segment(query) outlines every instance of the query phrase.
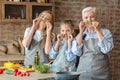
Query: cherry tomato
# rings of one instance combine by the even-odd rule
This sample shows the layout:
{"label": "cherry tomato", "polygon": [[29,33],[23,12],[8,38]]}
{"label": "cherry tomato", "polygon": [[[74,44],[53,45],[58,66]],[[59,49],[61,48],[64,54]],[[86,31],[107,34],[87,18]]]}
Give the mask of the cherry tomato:
{"label": "cherry tomato", "polygon": [[27,76],[30,76],[30,73],[27,73]]}
{"label": "cherry tomato", "polygon": [[23,77],[23,73],[22,74],[21,72],[20,77]]}
{"label": "cherry tomato", "polygon": [[23,77],[23,73],[21,73],[20,76]]}
{"label": "cherry tomato", "polygon": [[20,71],[18,71],[17,74],[19,75],[23,72]]}
{"label": "cherry tomato", "polygon": [[17,73],[14,73],[14,76],[17,76]]}
{"label": "cherry tomato", "polygon": [[26,73],[23,73],[23,76],[26,76]]}
{"label": "cherry tomato", "polygon": [[18,71],[17,67],[16,69],[15,67],[14,72],[17,73]]}
{"label": "cherry tomato", "polygon": [[0,74],[3,74],[3,70],[1,68],[0,70]]}

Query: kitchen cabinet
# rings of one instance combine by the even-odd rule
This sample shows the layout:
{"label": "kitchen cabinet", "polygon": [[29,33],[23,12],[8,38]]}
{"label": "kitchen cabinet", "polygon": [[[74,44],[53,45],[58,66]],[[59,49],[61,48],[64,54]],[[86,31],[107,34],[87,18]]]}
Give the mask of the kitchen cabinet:
{"label": "kitchen cabinet", "polygon": [[[0,5],[0,23],[1,21],[1,16],[2,18],[1,14],[2,10],[1,9],[1,4]],[[1,1],[0,2],[1,3]]]}
{"label": "kitchen cabinet", "polygon": [[32,13],[28,15],[30,15],[30,20],[31,22],[34,18],[38,17],[39,13],[43,11],[44,10],[49,10],[53,11],[53,15],[54,13],[54,4],[52,3],[39,3],[33,2],[29,5],[30,9],[30,13]]}
{"label": "kitchen cabinet", "polygon": [[37,0],[11,0],[13,1],[9,0],[2,0],[1,3],[1,17],[0,17],[2,22],[30,22],[39,15],[39,13],[43,11],[44,10],[51,10],[54,14],[54,5],[53,1],[49,2],[48,0],[45,0],[45,2],[37,2]]}
{"label": "kitchen cabinet", "polygon": [[19,2],[21,3],[17,2],[11,2],[7,1],[9,2],[2,2],[2,22],[24,22],[29,20],[29,16],[28,11],[29,13],[29,7],[28,9],[29,5],[28,7],[28,2]]}

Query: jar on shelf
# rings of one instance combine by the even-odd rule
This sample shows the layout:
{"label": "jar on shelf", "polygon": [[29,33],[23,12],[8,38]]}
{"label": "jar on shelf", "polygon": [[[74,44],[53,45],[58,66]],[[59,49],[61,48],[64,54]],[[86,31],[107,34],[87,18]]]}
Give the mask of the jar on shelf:
{"label": "jar on shelf", "polygon": [[49,0],[45,0],[45,3],[49,3]]}
{"label": "jar on shelf", "polygon": [[10,1],[14,1],[12,0],[7,0]]}
{"label": "jar on shelf", "polygon": [[20,0],[12,0],[15,2],[20,2]]}
{"label": "jar on shelf", "polygon": [[37,0],[37,2],[41,3],[45,3],[47,1],[43,0]]}

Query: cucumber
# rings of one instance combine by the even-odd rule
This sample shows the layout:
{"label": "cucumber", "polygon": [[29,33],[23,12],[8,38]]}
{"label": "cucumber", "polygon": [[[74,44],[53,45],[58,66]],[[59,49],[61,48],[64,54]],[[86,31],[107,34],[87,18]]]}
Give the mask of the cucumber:
{"label": "cucumber", "polygon": [[14,71],[12,70],[5,70],[5,73],[11,75],[15,74],[14,73]]}

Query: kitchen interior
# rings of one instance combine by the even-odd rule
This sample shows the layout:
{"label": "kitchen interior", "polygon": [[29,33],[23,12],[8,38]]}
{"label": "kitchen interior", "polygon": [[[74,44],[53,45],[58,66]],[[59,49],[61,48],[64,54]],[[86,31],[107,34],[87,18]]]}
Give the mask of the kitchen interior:
{"label": "kitchen interior", "polygon": [[[77,35],[78,31],[78,25],[80,20],[82,20],[81,12],[84,7],[89,6],[94,6],[98,8],[99,10],[97,14],[99,20],[101,24],[102,28],[106,28],[110,30],[113,36],[114,42],[114,47],[111,53],[110,60],[110,67],[112,74],[112,80],[120,80],[120,0],[0,0],[0,66],[2,66],[5,62],[9,61],[22,64],[24,59],[25,51],[24,53],[24,48],[21,42],[23,38],[25,29],[30,26],[32,25],[32,20],[38,16],[40,12],[47,9],[52,11],[54,15],[54,33],[57,34],[59,33],[59,24],[61,20],[67,19],[71,19],[73,22],[75,26],[75,31]],[[8,49],[6,53],[6,48]],[[49,74],[46,75],[49,76]],[[32,80],[34,78],[30,79]],[[15,46],[12,45],[14,44]],[[19,47],[19,51],[18,49]],[[0,75],[1,77],[1,73]]]}

